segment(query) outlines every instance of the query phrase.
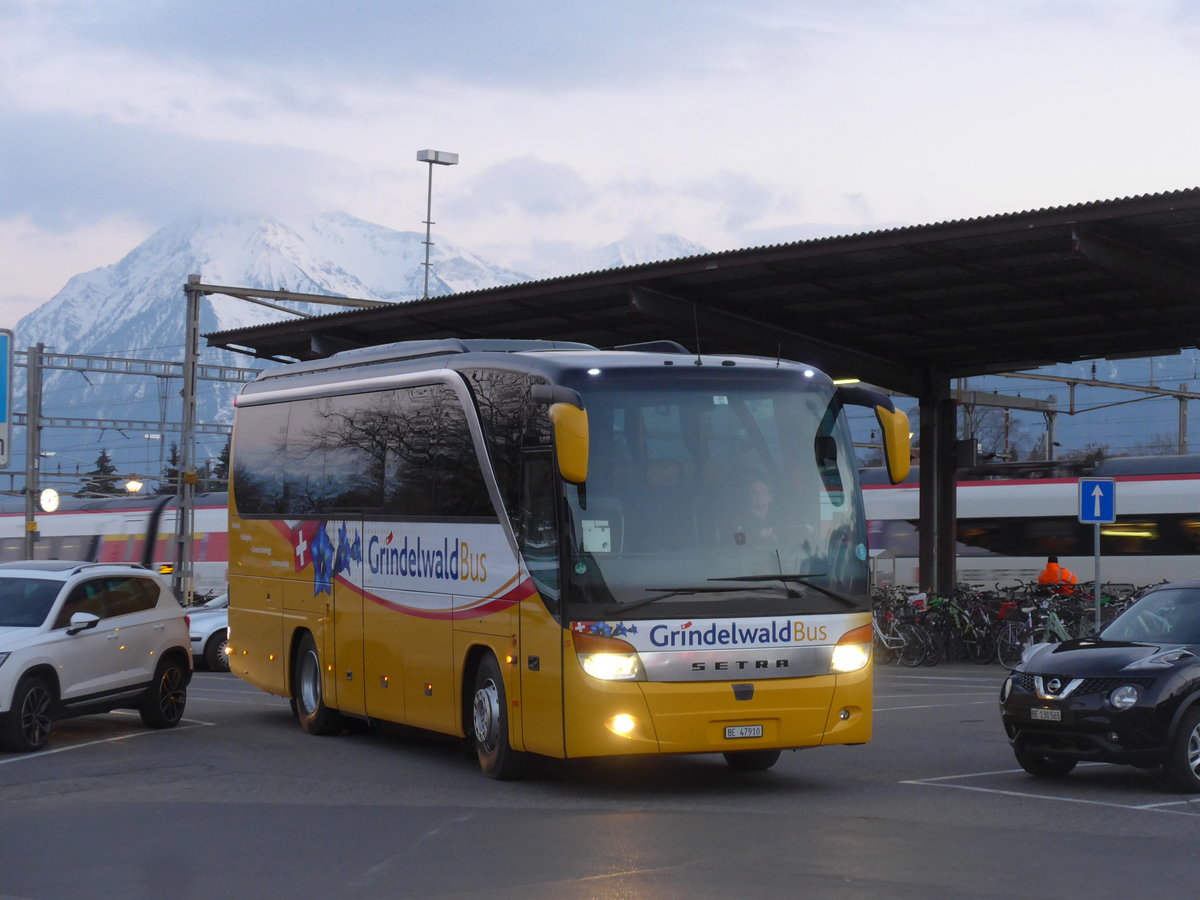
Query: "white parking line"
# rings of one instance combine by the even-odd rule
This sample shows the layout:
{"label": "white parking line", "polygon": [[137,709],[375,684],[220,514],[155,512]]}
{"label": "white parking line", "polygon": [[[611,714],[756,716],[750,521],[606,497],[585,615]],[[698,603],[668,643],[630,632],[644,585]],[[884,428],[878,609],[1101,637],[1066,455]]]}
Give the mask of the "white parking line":
{"label": "white parking line", "polygon": [[[947,788],[1016,797],[1078,804],[1188,816],[1194,818],[1200,810],[1200,800],[1167,801],[1153,804],[1133,804],[1049,795],[1026,791],[990,788],[961,784],[951,784],[950,781],[1001,775],[1021,774],[1025,771],[1019,768],[994,771],[907,780],[899,782],[903,784]],[[1196,804],[1190,811],[1165,808],[1169,806],[1189,805]],[[1103,763],[1085,763],[1081,766],[1099,767],[1107,765]]]}
{"label": "white parking line", "polygon": [[908,710],[958,707],[976,705],[990,705],[994,701],[987,700],[983,701],[971,701],[963,703],[938,703],[919,705],[892,707],[875,707],[875,712],[884,712]]}
{"label": "white parking line", "polygon": [[96,745],[122,741],[141,736],[153,734],[165,734],[187,730],[199,727],[213,727],[216,723],[184,718],[179,725],[172,729],[153,729],[105,738],[28,754],[19,754],[0,758],[0,765],[10,764],[23,761],[39,759],[51,755],[80,749]]}
{"label": "white parking line", "polygon": [[198,695],[194,692],[190,692],[188,698],[188,703],[197,702],[209,702],[238,705],[249,705],[262,706],[270,708],[277,708],[289,702],[282,698],[275,698],[274,702],[268,698],[260,700],[251,699],[249,700],[234,700],[221,697],[209,697]]}

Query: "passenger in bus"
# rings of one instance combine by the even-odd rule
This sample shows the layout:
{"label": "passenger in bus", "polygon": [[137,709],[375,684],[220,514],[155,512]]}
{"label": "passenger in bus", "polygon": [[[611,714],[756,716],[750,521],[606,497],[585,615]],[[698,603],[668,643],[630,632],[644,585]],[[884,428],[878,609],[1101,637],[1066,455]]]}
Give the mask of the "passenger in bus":
{"label": "passenger in bus", "polygon": [[1050,555],[1046,566],[1038,577],[1038,584],[1045,586],[1074,586],[1077,582],[1077,576],[1069,570],[1059,564],[1058,556]]}

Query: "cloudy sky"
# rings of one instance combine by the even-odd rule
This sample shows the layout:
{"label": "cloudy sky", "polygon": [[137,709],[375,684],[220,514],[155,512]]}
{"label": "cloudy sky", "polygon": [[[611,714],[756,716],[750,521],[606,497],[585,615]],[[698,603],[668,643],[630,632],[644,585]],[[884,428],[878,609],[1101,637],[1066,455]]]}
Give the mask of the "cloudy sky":
{"label": "cloudy sky", "polygon": [[716,250],[1192,187],[1200,184],[1200,122],[1190,107],[1200,87],[1200,5],[1164,0],[858,0],[606,0],[602,3],[453,0],[0,0],[0,328],[55,294],[72,274],[114,262],[149,234],[183,215],[339,210],[401,230],[423,231],[427,168],[414,158],[422,147],[458,152],[461,165],[434,171],[434,219],[441,238],[526,272],[575,245],[594,246],[640,233],[673,232]]}

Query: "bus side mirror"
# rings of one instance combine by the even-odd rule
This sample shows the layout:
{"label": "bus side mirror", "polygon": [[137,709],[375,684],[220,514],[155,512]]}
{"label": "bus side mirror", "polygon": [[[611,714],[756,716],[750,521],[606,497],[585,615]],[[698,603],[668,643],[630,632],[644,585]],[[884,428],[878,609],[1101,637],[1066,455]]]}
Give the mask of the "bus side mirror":
{"label": "bus side mirror", "polygon": [[843,404],[873,408],[883,437],[884,460],[891,484],[901,483],[910,474],[911,436],[909,419],[903,411],[896,409],[890,398],[878,391],[867,388],[854,386],[840,386],[837,393]]}
{"label": "bus side mirror", "polygon": [[574,484],[582,484],[587,481],[589,434],[587,411],[575,405],[564,402],[555,402],[549,408],[549,415],[554,426],[554,438],[560,474],[565,481]]}
{"label": "bus side mirror", "polygon": [[906,414],[898,409],[876,406],[875,411],[883,439],[884,460],[891,484],[898,484],[906,479],[910,471],[911,441],[909,420]]}

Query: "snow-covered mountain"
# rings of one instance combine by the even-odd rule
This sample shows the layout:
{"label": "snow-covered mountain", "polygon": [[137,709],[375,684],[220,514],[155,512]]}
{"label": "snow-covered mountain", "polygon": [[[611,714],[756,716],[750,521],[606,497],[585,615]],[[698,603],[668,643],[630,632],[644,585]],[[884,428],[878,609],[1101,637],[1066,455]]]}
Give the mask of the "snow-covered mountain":
{"label": "snow-covered mountain", "polygon": [[[336,211],[293,221],[262,217],[192,219],[161,229],[115,264],[74,276],[59,293],[17,324],[14,344],[19,351],[42,342],[48,351],[109,357],[179,361],[183,355],[185,299],[182,288],[191,273],[206,283],[405,302],[424,294],[424,233],[395,231]],[[122,471],[159,472],[159,449],[178,439],[169,427],[149,429],[132,423],[178,422],[181,417],[178,380],[47,369],[44,374],[43,416],[125,420],[131,427],[98,435],[94,431],[45,429],[41,446],[60,454],[43,472],[91,470],[101,447],[107,450]],[[673,236],[658,235],[619,242],[580,254],[568,265],[530,274],[512,271],[437,238],[431,248],[429,294],[435,296],[706,252],[703,247]],[[201,333],[220,331],[287,318],[285,312],[215,294],[202,300]],[[198,385],[197,416],[201,423],[230,423],[237,384],[203,381]],[[201,347],[204,362],[252,369],[265,364],[250,357]],[[216,457],[225,439],[199,437],[197,458]],[[15,381],[16,397],[24,397],[24,370],[19,368]],[[302,311],[323,315],[338,311],[336,307],[312,306]],[[13,468],[24,466],[20,445],[14,445]],[[143,436],[149,432],[163,435],[159,443]]]}
{"label": "snow-covered mountain", "polygon": [[[161,354],[155,358],[177,358],[182,348],[183,285],[189,274],[199,274],[204,282],[401,302],[423,295],[424,236],[415,232],[399,232],[340,213],[326,213],[288,224],[274,218],[196,219],[161,229],[115,264],[73,277],[57,296],[21,320],[16,329],[18,347],[42,341],[60,352],[102,354],[126,352],[139,356]],[[436,241],[431,250],[430,294],[439,295],[529,280],[529,276],[499,267],[448,243]],[[221,330],[285,318],[280,312],[245,302],[213,297],[205,299],[203,330]],[[329,313],[330,307],[308,310]]]}

